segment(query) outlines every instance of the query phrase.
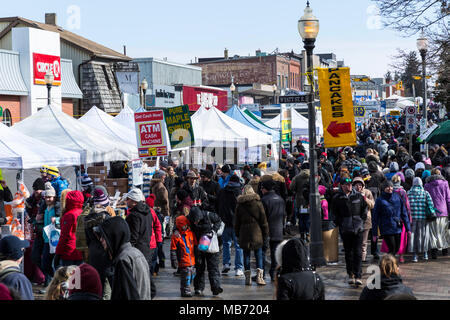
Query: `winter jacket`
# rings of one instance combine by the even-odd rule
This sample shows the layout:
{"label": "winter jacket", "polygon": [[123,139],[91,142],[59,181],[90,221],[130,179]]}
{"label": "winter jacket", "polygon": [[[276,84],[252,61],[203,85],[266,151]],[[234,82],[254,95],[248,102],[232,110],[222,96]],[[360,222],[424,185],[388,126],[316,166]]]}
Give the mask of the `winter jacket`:
{"label": "winter jacket", "polygon": [[156,213],[153,209],[149,209],[151,210],[152,218],[152,232],[150,244],[150,249],[153,249],[157,247],[157,243],[161,243],[163,241],[162,236],[162,230],[161,223]]}
{"label": "winter jacket", "polygon": [[386,275],[381,275],[381,288],[379,289],[374,288],[370,289],[366,286],[362,291],[360,296],[360,300],[383,300],[392,295],[404,294],[414,296],[412,290],[404,285],[400,276],[396,275],[392,275],[389,277],[384,276]]}
{"label": "winter jacket", "polygon": [[318,274],[313,273],[310,268],[308,254],[308,249],[304,241],[297,238],[293,238],[286,243],[282,248],[281,253],[281,262],[279,257],[277,257],[277,261],[281,266],[279,278],[277,280],[277,300],[325,300],[325,287],[321,278]]}
{"label": "winter jacket", "polygon": [[378,147],[378,150],[380,158],[383,158],[384,156],[388,151],[388,147],[389,147],[386,141],[384,140],[383,139]]}
{"label": "winter jacket", "polygon": [[362,195],[353,189],[348,196],[341,189],[332,197],[331,210],[341,231],[344,233],[351,233],[356,234],[363,231],[364,223],[367,218],[367,204]]}
{"label": "winter jacket", "polygon": [[[288,195],[288,193],[285,179],[278,173],[276,172],[271,175],[272,179],[272,180],[275,184],[274,187],[274,191],[286,202]],[[270,175],[266,175],[261,178],[261,181],[265,181],[263,180],[268,176]]]}
{"label": "winter jacket", "polygon": [[444,178],[443,176],[439,175],[433,175],[426,179],[426,183],[424,187],[425,190],[428,191],[433,201],[434,207],[440,212],[436,212],[437,216],[443,217],[447,217],[450,207],[450,190],[448,182]]}
{"label": "winter jacket", "polygon": [[[44,215],[43,228],[44,228],[52,223],[51,218],[55,217],[56,219],[55,224],[58,225],[60,224],[60,211],[61,213],[60,204],[57,200],[53,206],[49,207],[44,202],[44,206],[42,208]],[[42,229],[43,236],[44,240],[45,243],[49,243],[49,240],[46,234]]]}
{"label": "winter jacket", "polygon": [[354,168],[356,167],[360,167],[362,166],[360,161],[359,161],[355,158],[350,158],[344,161],[343,161],[342,165],[347,167],[350,173],[352,173]]}
{"label": "winter jacket", "polygon": [[9,188],[4,186],[2,190],[0,190],[0,218],[5,218],[6,216],[5,210],[4,207],[4,202],[10,202],[13,200],[13,196]]}
{"label": "winter jacket", "polygon": [[220,177],[218,181],[218,183],[221,189],[225,187],[228,183],[231,177],[231,174],[228,174],[224,179],[223,176]]}
{"label": "winter jacket", "polygon": [[221,189],[218,195],[216,203],[216,212],[225,224],[226,227],[234,227],[234,219],[237,202],[237,198],[242,192],[240,183],[234,182],[230,182],[222,189]]}
{"label": "winter jacket", "polygon": [[390,235],[399,234],[402,232],[402,228],[401,221],[408,233],[411,230],[409,217],[404,203],[402,199],[398,194],[394,192],[390,194],[385,192],[382,192],[375,202],[375,206],[372,212],[372,234],[374,235],[378,234],[378,228],[381,235]]}
{"label": "winter jacket", "polygon": [[22,300],[34,300],[33,292],[31,283],[28,279],[24,274],[20,272],[20,268],[16,262],[11,260],[4,260],[0,262],[0,282],[9,287],[17,291],[20,295]]}
{"label": "winter jacket", "polygon": [[262,201],[268,224],[269,230],[269,236],[271,241],[283,241],[283,233],[284,221],[286,217],[285,203],[283,199],[272,190],[264,195],[261,200]]}
{"label": "winter jacket", "polygon": [[69,187],[69,183],[68,180],[64,179],[60,176],[59,176],[50,181],[52,186],[55,190],[56,194],[56,197],[59,199],[61,196],[62,191],[68,188]]}
{"label": "winter jacket", "polygon": [[150,244],[152,233],[153,225],[152,227],[153,221],[152,215],[150,211],[150,207],[143,201],[137,203],[135,207],[130,210],[130,214],[126,217],[126,221],[128,224],[130,231],[130,242],[132,246],[140,250],[150,264],[151,258]]}
{"label": "winter jacket", "polygon": [[183,232],[182,227],[189,224],[188,218],[177,218],[176,222],[177,226],[178,233],[175,233],[172,235],[170,249],[171,257],[171,261],[176,265],[181,268],[195,266],[195,257],[194,248],[198,245],[196,236],[194,234],[189,228]]}
{"label": "winter jacket", "polygon": [[151,189],[156,198],[154,204],[155,207],[159,207],[161,208],[161,212],[164,216],[168,216],[169,214],[169,203],[168,192],[161,179],[152,179],[151,182]]}
{"label": "winter jacket", "polygon": [[255,250],[262,247],[265,239],[268,237],[269,233],[268,225],[266,215],[261,201],[259,195],[255,194],[250,194],[248,195],[240,195],[237,199],[237,203],[234,230],[240,247],[245,250]]}
{"label": "winter jacket", "polygon": [[407,193],[411,208],[411,216],[413,220],[422,220],[426,219],[426,208],[428,207],[433,212],[435,212],[434,208],[433,201],[429,193],[421,186],[413,186]]}
{"label": "winter jacket", "polygon": [[190,186],[188,182],[183,185],[183,190],[185,190],[188,194],[191,199],[195,204],[195,202],[199,203],[196,205],[200,205],[204,211],[208,206],[208,198],[206,193],[204,189],[196,183],[195,183],[193,187]]}
{"label": "winter jacket", "polygon": [[55,254],[61,255],[61,259],[66,260],[81,260],[83,259],[81,251],[76,249],[76,236],[75,236],[77,225],[77,221],[78,217],[82,212],[82,208],[84,201],[83,194],[79,191],[71,191],[67,193],[66,202],[66,211],[62,217],[60,221],[61,229],[60,237],[56,249]]}
{"label": "winter jacket", "polygon": [[258,190],[259,186],[260,178],[259,176],[255,176],[250,180],[249,185],[251,185],[255,193],[258,193],[259,189]]}
{"label": "winter jacket", "polygon": [[216,232],[219,230],[222,221],[220,217],[216,213],[212,212],[205,211],[198,207],[192,207],[190,214],[188,215],[188,219],[190,223],[190,227],[192,231],[193,231],[198,241],[200,237],[213,231]]}
{"label": "winter jacket", "polygon": [[112,262],[109,258],[108,254],[104,249],[100,241],[95,234],[93,230],[95,226],[96,227],[100,226],[106,220],[111,218],[109,214],[104,210],[100,210],[94,207],[89,214],[84,217],[84,222],[86,238],[86,242],[88,247],[88,263],[98,271],[102,284],[107,275],[113,275],[113,271]]}
{"label": "winter jacket", "polygon": [[201,181],[200,186],[203,188],[207,195],[208,202],[204,209],[208,211],[214,211],[215,209],[215,204],[217,200],[217,197],[220,190],[220,187],[218,183],[212,180],[206,182]]}
{"label": "winter jacket", "polygon": [[411,223],[411,210],[409,200],[407,194],[407,192],[402,188],[404,187],[396,188],[394,186],[394,190],[393,191],[398,194],[403,201],[405,205],[406,210],[410,221]]}
{"label": "winter jacket", "polygon": [[301,206],[306,204],[308,200],[303,198],[303,191],[304,187],[309,186],[309,179],[310,173],[309,169],[304,169],[296,176],[294,178],[291,183],[290,188],[290,189],[295,195],[296,205],[298,209]]}
{"label": "winter jacket", "polygon": [[111,300],[151,300],[150,274],[149,265],[145,257],[140,250],[132,246],[130,242],[130,230],[127,223],[120,217],[114,217],[104,221],[99,227],[99,231],[106,242],[108,251],[112,258],[112,262],[114,269],[114,274],[112,286]]}

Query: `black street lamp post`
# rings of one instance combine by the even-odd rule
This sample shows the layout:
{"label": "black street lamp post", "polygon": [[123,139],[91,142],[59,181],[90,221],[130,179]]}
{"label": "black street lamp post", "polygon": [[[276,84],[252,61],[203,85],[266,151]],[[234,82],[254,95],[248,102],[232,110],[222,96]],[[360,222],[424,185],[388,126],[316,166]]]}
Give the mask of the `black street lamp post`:
{"label": "black street lamp post", "polygon": [[47,87],[48,94],[47,99],[47,105],[51,105],[51,89],[54,81],[54,77],[53,73],[52,73],[49,68],[46,73],[44,77],[45,82]]}
{"label": "black street lamp post", "polygon": [[[426,56],[428,48],[428,39],[424,36],[423,29],[422,32],[421,37],[417,39],[417,47],[421,55],[422,61],[422,70],[423,92],[423,119],[425,119],[425,128],[427,125],[427,94],[426,73]],[[426,142],[424,145],[426,154],[428,158],[428,150]]]}
{"label": "black street lamp post", "polygon": [[303,15],[298,22],[298,29],[304,43],[304,47],[307,54],[307,76],[310,80],[310,98],[308,104],[308,111],[309,151],[310,183],[310,190],[309,203],[311,223],[311,234],[310,253],[311,265],[315,267],[325,265],[326,263],[323,253],[322,228],[321,223],[320,197],[318,191],[318,185],[316,177],[318,176],[317,153],[315,149],[316,145],[316,115],[314,103],[314,96],[313,63],[312,58],[315,41],[319,30],[319,21],[313,14],[308,2]]}

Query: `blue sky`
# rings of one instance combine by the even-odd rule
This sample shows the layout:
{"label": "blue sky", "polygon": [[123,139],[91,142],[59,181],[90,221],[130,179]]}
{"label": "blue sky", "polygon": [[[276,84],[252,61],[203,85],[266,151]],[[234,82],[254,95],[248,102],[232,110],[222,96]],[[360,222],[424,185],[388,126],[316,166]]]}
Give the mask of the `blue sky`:
{"label": "blue sky", "polygon": [[[297,28],[297,21],[302,15],[307,1],[289,0],[280,1],[266,0],[230,0],[226,1],[202,0],[183,1],[179,0],[154,1],[130,0],[123,2],[127,6],[118,6],[116,1],[94,0],[58,0],[42,0],[38,2],[29,0],[9,1],[2,6],[1,17],[18,16],[44,22],[45,12],[56,12],[60,26],[123,53],[123,45],[127,45],[127,55],[134,57],[148,57],[165,58],[173,62],[189,63],[197,57],[223,56],[224,48],[228,48],[230,55],[254,55],[257,49],[269,53],[278,48],[280,52],[293,50],[299,52],[303,47]],[[407,50],[416,50],[415,43],[416,36],[409,38],[403,38],[396,32],[378,27],[376,12],[372,2],[368,0],[310,0],[313,12],[320,20],[320,30],[316,43],[315,53],[324,53],[333,52],[350,67],[352,74],[367,74],[373,77],[382,77],[386,72],[392,56],[396,53],[396,48]]]}

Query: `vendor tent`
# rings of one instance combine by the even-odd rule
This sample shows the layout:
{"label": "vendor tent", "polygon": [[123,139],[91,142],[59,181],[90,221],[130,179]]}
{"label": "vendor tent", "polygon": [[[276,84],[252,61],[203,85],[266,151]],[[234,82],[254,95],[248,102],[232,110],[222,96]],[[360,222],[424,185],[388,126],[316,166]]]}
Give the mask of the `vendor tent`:
{"label": "vendor tent", "polygon": [[259,122],[255,120],[243,111],[237,106],[234,106],[228,110],[225,114],[232,118],[249,127],[269,135],[271,136],[274,142],[279,141],[280,136],[280,132],[269,127],[264,124]]}
{"label": "vendor tent", "polygon": [[272,140],[271,136],[251,128],[230,117],[213,107],[208,110],[202,107],[191,117],[192,124],[194,132],[195,143],[195,147],[224,147],[233,146],[234,143],[250,147],[271,144]]}
{"label": "vendor tent", "polygon": [[450,143],[450,120],[447,120],[447,121],[440,123],[438,128],[437,128],[427,137],[425,141],[428,143],[437,144],[445,144]]}
{"label": "vendor tent", "polygon": [[53,106],[47,106],[38,112],[27,118],[15,124],[13,128],[29,136],[64,149],[78,152],[81,157],[81,162],[85,164],[100,162],[127,160],[138,158],[138,154],[136,146],[124,142],[109,134],[100,131],[75,119]]}
{"label": "vendor tent", "polygon": [[134,131],[135,129],[134,111],[129,106],[125,106],[120,112],[120,113],[116,115],[113,119],[116,122]]}
{"label": "vendor tent", "polygon": [[79,153],[66,150],[57,147],[28,136],[22,133],[18,129],[8,127],[0,122],[0,169],[25,169],[38,168],[45,164],[52,166],[60,167],[80,165],[80,157]]}
{"label": "vendor tent", "polygon": [[120,139],[127,143],[137,146],[135,130],[131,130],[127,127],[124,126],[113,120],[114,117],[101,110],[94,105],[88,112],[81,117],[78,121],[82,122],[90,126],[103,132],[116,137],[116,139]]}
{"label": "vendor tent", "polygon": [[[295,136],[304,135],[308,135],[309,120],[303,116],[298,113],[294,108],[291,108],[291,113],[292,121],[291,125],[292,129],[292,134]],[[280,120],[281,115],[277,115],[276,117],[266,122],[265,124],[270,127],[276,130],[280,130],[281,125]],[[321,122],[316,118],[316,134],[323,135],[323,126]]]}

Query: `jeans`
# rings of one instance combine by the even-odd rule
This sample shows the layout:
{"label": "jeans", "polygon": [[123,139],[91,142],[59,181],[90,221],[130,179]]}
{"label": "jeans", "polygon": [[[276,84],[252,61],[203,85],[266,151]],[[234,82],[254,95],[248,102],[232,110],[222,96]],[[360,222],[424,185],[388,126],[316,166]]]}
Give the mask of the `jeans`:
{"label": "jeans", "polygon": [[356,234],[352,233],[343,233],[342,236],[344,247],[345,253],[345,257],[347,273],[350,277],[353,276],[358,279],[361,279],[362,273],[362,253],[363,231]]}
{"label": "jeans", "polygon": [[231,259],[230,255],[231,251],[231,245],[234,241],[235,249],[235,270],[242,269],[243,267],[243,254],[242,250],[239,246],[233,227],[225,227],[222,235],[223,241],[223,265],[231,265]]}
{"label": "jeans", "polygon": [[[262,248],[260,248],[253,251],[256,259],[256,267],[259,269],[263,269],[264,264],[263,263],[263,259]],[[244,249],[243,252],[244,264],[244,268],[246,271],[251,269],[250,262],[251,250],[248,250]]]}

